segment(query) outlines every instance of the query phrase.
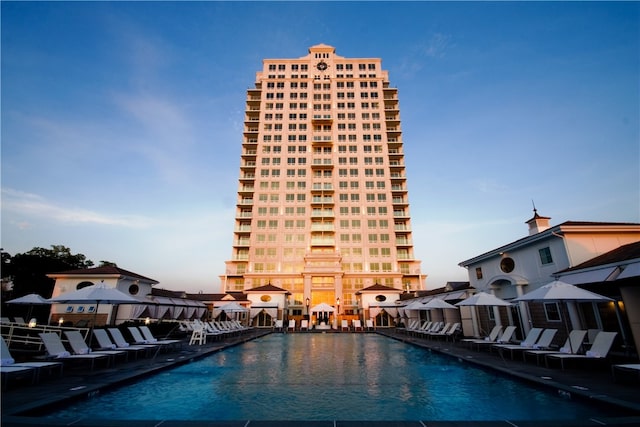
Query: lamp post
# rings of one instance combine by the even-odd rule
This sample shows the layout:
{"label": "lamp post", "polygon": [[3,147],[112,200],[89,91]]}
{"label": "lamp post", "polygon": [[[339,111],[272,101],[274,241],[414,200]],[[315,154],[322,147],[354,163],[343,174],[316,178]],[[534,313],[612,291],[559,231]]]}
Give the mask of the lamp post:
{"label": "lamp post", "polygon": [[339,327],[340,321],[339,317],[340,313],[340,299],[339,296],[336,300],[336,306],[337,310],[336,315],[336,329]]}
{"label": "lamp post", "polygon": [[310,324],[311,322],[311,318],[309,310],[310,301],[311,300],[307,297],[305,301],[306,307],[307,317]]}

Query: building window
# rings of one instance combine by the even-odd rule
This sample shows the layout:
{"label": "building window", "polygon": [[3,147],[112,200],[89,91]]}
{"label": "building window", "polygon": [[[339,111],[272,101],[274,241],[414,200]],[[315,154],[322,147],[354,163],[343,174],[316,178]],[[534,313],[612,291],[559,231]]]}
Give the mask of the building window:
{"label": "building window", "polygon": [[561,320],[560,317],[560,311],[559,306],[557,302],[546,302],[548,303],[544,303],[544,308],[546,319],[547,321],[552,322],[558,322]]}
{"label": "building window", "polygon": [[513,259],[508,257],[506,257],[501,260],[500,265],[500,269],[505,273],[510,273],[514,270],[515,266],[515,263]]}
{"label": "building window", "polygon": [[482,269],[481,267],[476,267],[475,271],[476,273],[476,278],[477,280],[481,280],[483,278],[483,274]]}
{"label": "building window", "polygon": [[547,264],[551,264],[554,262],[553,261],[549,247],[544,247],[546,248],[539,249],[539,253],[541,264],[545,265]]}

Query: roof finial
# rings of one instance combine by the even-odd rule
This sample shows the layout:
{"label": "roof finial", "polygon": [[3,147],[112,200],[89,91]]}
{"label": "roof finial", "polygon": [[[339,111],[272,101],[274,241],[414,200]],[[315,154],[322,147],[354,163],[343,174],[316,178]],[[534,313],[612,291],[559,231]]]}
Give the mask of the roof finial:
{"label": "roof finial", "polygon": [[534,215],[537,214],[537,211],[534,200],[532,198],[532,202]]}

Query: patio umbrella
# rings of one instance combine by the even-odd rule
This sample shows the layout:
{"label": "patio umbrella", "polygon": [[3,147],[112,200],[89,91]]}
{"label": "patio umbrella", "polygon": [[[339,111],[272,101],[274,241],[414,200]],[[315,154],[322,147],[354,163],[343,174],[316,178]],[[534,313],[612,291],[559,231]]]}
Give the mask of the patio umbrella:
{"label": "patio umbrella", "polygon": [[495,295],[484,292],[479,292],[466,299],[455,304],[455,306],[510,306],[511,303],[503,300],[495,296]]}
{"label": "patio umbrella", "polygon": [[440,309],[441,311],[442,319],[444,320],[446,319],[444,309],[453,309],[457,310],[459,308],[439,298],[434,298],[424,304],[425,310],[431,310]]}
{"label": "patio umbrella", "polygon": [[[562,281],[556,280],[524,295],[515,299],[515,301],[556,302],[610,302],[615,300],[610,298],[594,293]],[[569,329],[568,322],[564,321],[567,332],[569,334]],[[621,331],[624,329],[621,326]]]}
{"label": "patio umbrella", "polygon": [[249,310],[236,302],[231,302],[218,307],[218,309],[225,312],[225,314],[232,313],[234,313],[234,321],[237,318],[235,313],[244,312],[250,311]]}
{"label": "patio umbrella", "polygon": [[33,293],[24,296],[7,301],[7,304],[17,304],[28,305],[29,307],[27,319],[30,319],[34,304],[35,305],[47,305],[51,304],[49,301],[38,294]]}
{"label": "patio umbrella", "polygon": [[[476,317],[477,315],[477,306],[510,306],[511,303],[503,300],[495,296],[495,295],[484,292],[479,292],[466,299],[455,304],[455,306],[474,306],[476,311]],[[475,335],[478,331],[478,326],[474,320],[473,324],[474,330]]]}
{"label": "patio umbrella", "polygon": [[52,303],[65,303],[76,304],[95,303],[96,307],[94,314],[94,321],[92,322],[91,329],[95,326],[95,320],[100,303],[107,304],[139,304],[140,301],[129,295],[122,292],[115,288],[107,287],[103,282],[99,284],[88,286],[78,290],[62,294],[56,297],[46,300]]}
{"label": "patio umbrella", "polygon": [[311,313],[318,312],[334,312],[335,309],[331,306],[330,305],[325,303],[321,303],[311,308]]}
{"label": "patio umbrella", "polygon": [[439,298],[435,298],[431,300],[424,304],[425,309],[429,310],[432,309],[457,309],[459,308]]}
{"label": "patio umbrella", "polygon": [[425,304],[419,301],[415,300],[410,303],[404,307],[404,310],[416,311],[417,310],[425,310],[428,308],[425,308]]}

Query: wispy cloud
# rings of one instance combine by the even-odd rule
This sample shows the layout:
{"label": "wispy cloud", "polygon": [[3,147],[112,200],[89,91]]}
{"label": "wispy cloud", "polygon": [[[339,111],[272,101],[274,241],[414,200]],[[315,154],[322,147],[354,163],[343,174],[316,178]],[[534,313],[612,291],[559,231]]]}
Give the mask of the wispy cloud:
{"label": "wispy cloud", "polygon": [[[106,214],[75,206],[61,206],[54,203],[41,196],[12,189],[2,188],[2,210],[23,216],[33,217],[39,220],[44,218],[56,222],[70,224],[90,224],[125,227],[130,228],[144,228],[154,225],[154,220],[142,216]],[[30,221],[21,219],[15,222],[21,229],[29,228]]]}
{"label": "wispy cloud", "polygon": [[419,47],[420,52],[425,56],[432,58],[439,58],[445,56],[446,52],[451,46],[451,36],[445,34],[439,33],[435,33],[431,35],[430,39]]}

